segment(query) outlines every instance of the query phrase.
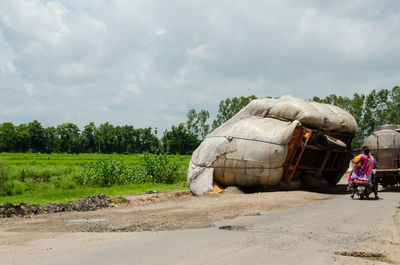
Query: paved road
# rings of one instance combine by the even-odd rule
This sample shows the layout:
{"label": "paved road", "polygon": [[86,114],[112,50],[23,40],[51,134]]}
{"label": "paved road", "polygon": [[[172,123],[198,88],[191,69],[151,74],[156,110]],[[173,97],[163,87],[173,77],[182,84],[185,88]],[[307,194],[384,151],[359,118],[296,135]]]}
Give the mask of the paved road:
{"label": "paved road", "polygon": [[[375,264],[400,263],[400,258],[397,253],[400,246],[398,226],[394,223],[399,213],[400,192],[380,192],[381,200],[371,201],[351,200],[348,195],[343,195],[327,200],[296,208],[268,212],[255,216],[244,217],[218,223],[213,228],[176,231],[158,232],[114,233],[86,233],[54,234],[53,238],[34,241],[21,245],[0,246],[0,264],[167,264],[356,264]],[[381,253],[387,256],[386,261],[381,259],[376,260],[338,255],[338,251],[357,251]]]}

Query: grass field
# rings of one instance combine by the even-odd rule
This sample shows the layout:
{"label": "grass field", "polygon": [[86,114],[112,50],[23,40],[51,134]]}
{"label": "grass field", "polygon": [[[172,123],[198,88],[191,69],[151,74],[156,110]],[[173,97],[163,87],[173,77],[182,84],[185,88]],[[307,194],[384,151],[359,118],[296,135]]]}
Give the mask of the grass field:
{"label": "grass field", "polygon": [[81,175],[85,164],[91,162],[101,159],[119,159],[129,164],[134,163],[138,163],[140,159],[140,155],[98,154],[39,154],[17,153],[0,153],[0,169],[7,172],[8,182],[12,183],[12,195],[8,196],[0,197],[0,204],[9,203],[17,203],[26,202],[33,203],[64,202],[99,193],[103,193],[107,195],[118,195],[138,193],[153,190],[186,189],[186,172],[190,160],[190,156],[174,155],[167,157],[178,165],[178,170],[173,184],[146,183],[140,184],[114,185],[110,187],[83,186],[78,184],[75,180]]}

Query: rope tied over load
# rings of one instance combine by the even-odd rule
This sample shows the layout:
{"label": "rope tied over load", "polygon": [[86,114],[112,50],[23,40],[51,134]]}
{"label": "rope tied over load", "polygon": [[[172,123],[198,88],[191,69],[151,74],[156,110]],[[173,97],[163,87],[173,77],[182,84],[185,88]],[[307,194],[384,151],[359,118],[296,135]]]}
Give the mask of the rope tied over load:
{"label": "rope tied over load", "polygon": [[281,146],[286,146],[286,144],[278,143],[273,142],[264,140],[247,138],[232,136],[207,136],[207,138],[225,138],[230,142],[234,139],[250,141],[252,141],[266,143]]}

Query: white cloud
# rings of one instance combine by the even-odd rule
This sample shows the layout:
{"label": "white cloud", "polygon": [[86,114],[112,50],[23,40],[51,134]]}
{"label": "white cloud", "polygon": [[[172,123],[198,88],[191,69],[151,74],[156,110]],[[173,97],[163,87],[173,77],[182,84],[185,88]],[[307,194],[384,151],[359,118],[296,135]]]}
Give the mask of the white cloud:
{"label": "white cloud", "polygon": [[125,74],[124,90],[132,95],[141,94],[142,92],[140,89],[138,84],[137,83],[137,79],[135,74],[127,74],[126,76]]}
{"label": "white cloud", "polygon": [[167,32],[166,31],[165,29],[157,29],[154,31],[154,35],[157,36],[163,35]]}
{"label": "white cloud", "polygon": [[212,50],[212,46],[207,44],[201,44],[192,49],[189,49],[187,52],[188,55],[197,59],[212,59],[214,58]]}
{"label": "white cloud", "polygon": [[139,127],[150,126],[164,129],[184,120],[189,108],[206,109],[215,114],[220,100],[229,97],[254,94],[258,96],[276,96],[291,94],[301,97],[324,96],[333,93],[350,96],[355,92],[364,93],[372,89],[389,88],[397,84],[399,79],[398,62],[400,58],[400,3],[396,1],[310,1],[177,1],[134,1],[130,0],[112,1],[79,1],[16,0],[0,2],[0,78],[2,83],[0,107],[10,109],[23,104],[44,104],[48,112],[4,112],[0,114],[0,122],[9,120],[20,121],[40,120],[46,124],[57,124],[67,120],[83,125],[91,121],[119,124],[129,123]]}
{"label": "white cloud", "polygon": [[23,72],[29,73],[31,75],[40,75],[50,80],[55,81],[69,82],[94,76],[93,71],[97,69],[96,64],[100,62],[105,55],[101,50],[100,44],[106,33],[106,26],[101,22],[92,18],[85,12],[69,10],[61,4],[56,2],[43,2],[38,0],[30,1],[17,1],[4,2],[0,10],[1,17],[0,22],[4,37],[8,43],[12,46],[16,54],[14,60],[15,65]]}
{"label": "white cloud", "polygon": [[25,89],[28,95],[33,95],[34,93],[33,85],[29,83],[25,83],[24,86]]}

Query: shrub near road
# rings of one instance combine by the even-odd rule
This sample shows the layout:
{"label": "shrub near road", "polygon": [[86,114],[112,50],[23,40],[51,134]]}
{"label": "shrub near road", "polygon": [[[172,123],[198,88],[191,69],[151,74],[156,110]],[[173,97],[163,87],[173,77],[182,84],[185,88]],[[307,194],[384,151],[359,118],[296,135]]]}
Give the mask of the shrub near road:
{"label": "shrub near road", "polygon": [[89,163],[85,165],[83,171],[78,180],[81,184],[92,185],[98,185],[104,187],[108,187],[117,184],[139,184],[149,182],[157,183],[172,184],[178,174],[178,164],[166,155],[162,154],[158,155],[150,154],[142,154],[140,158],[139,162],[134,164],[125,162],[120,159],[116,159],[112,158],[108,159],[102,159]]}
{"label": "shrub near road", "polygon": [[[151,190],[186,189],[186,170],[191,156],[173,155],[169,156],[163,155],[120,155],[114,154],[110,155],[96,154],[32,154],[0,153],[0,173],[1,183],[7,183],[6,185],[0,184],[0,204],[9,202],[13,203],[28,202],[34,203],[63,202],[77,199],[98,193],[104,193],[108,195],[121,195],[131,193],[145,192]],[[95,172],[103,174],[103,177],[95,174]],[[7,187],[8,193],[2,192]],[[173,183],[181,183],[174,186]],[[115,171],[119,174],[111,173]]]}

